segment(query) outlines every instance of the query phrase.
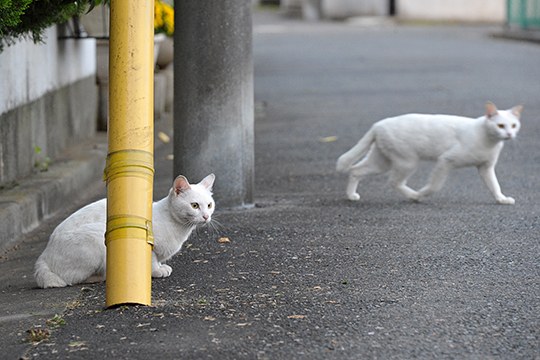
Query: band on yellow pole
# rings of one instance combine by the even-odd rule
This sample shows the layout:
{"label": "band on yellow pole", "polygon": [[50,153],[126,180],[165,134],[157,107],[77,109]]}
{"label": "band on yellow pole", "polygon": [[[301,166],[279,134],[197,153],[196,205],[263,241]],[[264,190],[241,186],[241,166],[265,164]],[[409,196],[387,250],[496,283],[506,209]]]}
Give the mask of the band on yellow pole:
{"label": "band on yellow pole", "polygon": [[107,251],[106,278],[106,307],[124,304],[151,305],[151,261],[153,241],[152,229],[153,149],[154,130],[153,125],[153,42],[154,0],[110,0],[109,96],[108,155],[105,176],[107,183],[107,230],[105,236]]}

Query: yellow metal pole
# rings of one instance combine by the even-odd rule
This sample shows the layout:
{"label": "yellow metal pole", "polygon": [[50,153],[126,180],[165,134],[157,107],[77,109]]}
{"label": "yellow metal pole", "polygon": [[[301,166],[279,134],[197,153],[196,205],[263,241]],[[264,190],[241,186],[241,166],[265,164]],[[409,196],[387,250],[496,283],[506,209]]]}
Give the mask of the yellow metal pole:
{"label": "yellow metal pole", "polygon": [[108,136],[109,148],[105,175],[107,182],[107,231],[105,236],[107,248],[106,283],[106,307],[124,304],[151,305],[151,256],[153,243],[152,230],[153,149],[153,42],[154,0],[111,0],[109,67],[109,113]]}

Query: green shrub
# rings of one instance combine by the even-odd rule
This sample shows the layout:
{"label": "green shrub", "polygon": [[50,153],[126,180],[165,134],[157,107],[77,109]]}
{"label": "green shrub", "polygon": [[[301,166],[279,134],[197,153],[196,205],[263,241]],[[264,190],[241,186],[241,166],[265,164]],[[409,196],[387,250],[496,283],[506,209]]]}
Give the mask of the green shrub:
{"label": "green shrub", "polygon": [[36,43],[43,41],[43,33],[45,29],[54,24],[62,23],[74,16],[82,14],[90,7],[102,2],[102,0],[81,0],[77,1],[73,0],[0,0],[0,53],[6,45],[10,45],[20,38],[30,38]]}

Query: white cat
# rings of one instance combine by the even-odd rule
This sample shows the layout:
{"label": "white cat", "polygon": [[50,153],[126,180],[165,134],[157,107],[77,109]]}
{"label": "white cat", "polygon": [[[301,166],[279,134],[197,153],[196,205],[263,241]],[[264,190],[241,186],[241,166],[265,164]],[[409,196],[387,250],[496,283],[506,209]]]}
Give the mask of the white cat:
{"label": "white cat", "polygon": [[[382,120],[374,124],[355,146],[338,158],[336,169],[340,172],[349,172],[349,178],[346,193],[349,200],[359,200],[360,196],[356,191],[360,180],[367,175],[389,172],[389,181],[391,185],[408,198],[417,201],[441,189],[450,169],[476,165],[482,179],[499,204],[515,204],[514,199],[503,195],[494,171],[504,140],[515,138],[520,128],[520,118],[522,106],[516,106],[509,110],[498,110],[493,103],[487,102],[485,116],[476,119],[446,115],[433,115],[409,114]],[[426,185],[417,192],[406,185],[407,180],[417,168],[420,160],[437,161]]]}
{"label": "white cat", "polygon": [[[39,287],[45,288],[54,287],[62,287],[85,282],[91,278],[104,280],[106,263],[106,247],[104,241],[104,236],[106,229],[106,199],[101,199],[82,208],[63,221],[53,232],[45,249],[36,262],[35,267],[35,279]],[[154,244],[152,254],[152,277],[168,277],[172,271],[172,267],[163,263],[178,252],[183,244],[197,225],[208,224],[214,211],[214,202],[211,191],[215,178],[214,174],[210,174],[198,184],[190,184],[184,176],[179,176],[175,179],[167,197],[153,204],[153,222]]]}

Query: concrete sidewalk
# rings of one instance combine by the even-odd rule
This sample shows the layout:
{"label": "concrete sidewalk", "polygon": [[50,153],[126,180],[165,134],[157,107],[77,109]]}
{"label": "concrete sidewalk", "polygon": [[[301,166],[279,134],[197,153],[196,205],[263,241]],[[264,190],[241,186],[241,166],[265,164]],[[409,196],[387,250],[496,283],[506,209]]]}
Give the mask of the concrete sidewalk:
{"label": "concrete sidewalk", "polygon": [[[448,358],[533,359],[539,357],[540,270],[538,237],[540,205],[538,146],[540,103],[539,46],[532,44],[491,39],[492,28],[380,26],[363,27],[339,23],[308,24],[284,19],[271,14],[256,14],[254,36],[256,119],[256,206],[248,211],[217,209],[216,218],[223,225],[219,234],[201,229],[170,262],[174,272],[169,278],[153,280],[153,307],[125,306],[105,311],[103,283],[52,290],[34,289],[31,268],[54,226],[79,205],[103,194],[103,187],[89,187],[84,199],[65,199],[70,207],[35,230],[0,260],[1,290],[0,345],[3,358],[52,359],[146,359],[156,357],[167,359],[443,359]],[[480,116],[485,100],[492,100],[502,108],[525,102],[523,126],[517,140],[504,148],[497,169],[504,193],[516,199],[516,206],[497,206],[473,169],[456,170],[442,191],[421,204],[407,202],[385,185],[385,178],[371,178],[361,184],[362,201],[353,203],[344,199],[344,178],[334,172],[335,159],[356,142],[372,123],[384,117],[414,111]],[[171,183],[171,143],[156,150],[155,198],[164,197]],[[24,342],[28,329],[49,329],[48,339],[36,345]],[[421,169],[410,184],[416,188],[424,184],[428,167]],[[218,243],[219,236],[228,236],[231,243]]]}
{"label": "concrete sidewalk", "polygon": [[502,31],[497,31],[493,33],[493,36],[497,38],[512,40],[531,42],[533,43],[540,44],[540,30],[538,29],[533,30],[523,29],[514,29],[506,28]]}

